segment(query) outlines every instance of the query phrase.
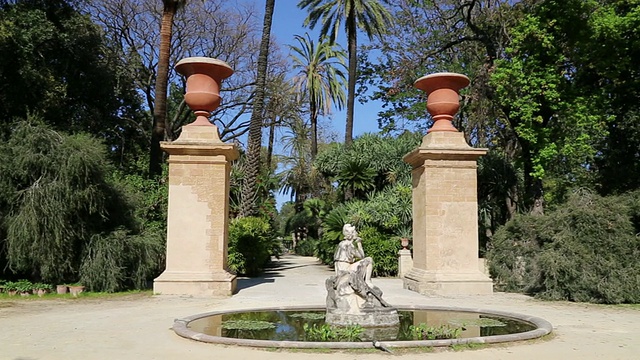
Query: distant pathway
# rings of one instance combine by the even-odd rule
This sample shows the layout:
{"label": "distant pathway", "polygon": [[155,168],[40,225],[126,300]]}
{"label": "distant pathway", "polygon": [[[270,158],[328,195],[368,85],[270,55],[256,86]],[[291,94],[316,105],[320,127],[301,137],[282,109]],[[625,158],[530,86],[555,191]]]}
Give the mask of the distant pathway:
{"label": "distant pathway", "polygon": [[[196,298],[172,296],[133,296],[108,299],[0,301],[0,359],[23,360],[49,360],[102,359],[127,360],[169,359],[199,360],[224,359],[277,360],[300,359],[364,360],[389,359],[389,354],[341,352],[329,354],[318,352],[289,352],[224,346],[200,343],[178,337],[170,328],[175,318],[221,309],[239,309],[256,307],[298,305],[324,305],[325,295],[324,280],[332,274],[332,269],[319,263],[314,257],[285,256],[260,278],[238,280],[239,292],[231,298]],[[554,324],[555,336],[551,340],[457,352],[448,350],[431,353],[404,353],[400,359],[462,359],[466,360],[533,359],[587,360],[592,359],[640,359],[640,310],[633,309],[561,302],[541,302],[522,295],[499,293],[489,296],[425,297],[402,288],[400,279],[374,279],[374,283],[384,291],[384,299],[395,305],[424,304],[494,309],[524,313],[544,318]]]}

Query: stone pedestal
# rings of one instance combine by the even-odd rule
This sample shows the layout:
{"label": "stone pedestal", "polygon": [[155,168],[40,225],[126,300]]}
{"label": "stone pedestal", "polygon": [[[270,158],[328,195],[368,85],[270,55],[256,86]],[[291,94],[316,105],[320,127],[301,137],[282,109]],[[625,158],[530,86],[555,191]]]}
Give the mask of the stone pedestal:
{"label": "stone pedestal", "polygon": [[328,309],[326,315],[325,322],[332,325],[343,326],[359,325],[366,328],[371,327],[378,327],[380,328],[399,325],[399,316],[397,310],[394,308],[381,308],[379,307],[374,309],[363,309],[356,314],[345,312],[338,309]]}
{"label": "stone pedestal", "polygon": [[486,153],[486,149],[471,148],[466,142],[462,132],[433,131],[424,137],[421,146],[404,157],[404,161],[412,165],[413,207],[413,268],[404,277],[404,287],[422,294],[452,295],[457,294],[492,294],[492,280],[478,269],[477,186],[477,159]]}
{"label": "stone pedestal", "polygon": [[183,127],[180,138],[170,143],[162,143],[162,149],[169,154],[169,197],[166,270],[154,282],[154,293],[159,294],[206,296],[217,295],[230,296],[236,291],[236,276],[228,272],[227,259],[229,208],[230,162],[238,158],[238,152],[234,145],[226,144],[220,141],[216,126],[187,125]]}
{"label": "stone pedestal", "polygon": [[407,249],[401,249],[398,253],[398,276],[403,279],[407,273],[413,268],[413,260],[411,255],[411,251]]}

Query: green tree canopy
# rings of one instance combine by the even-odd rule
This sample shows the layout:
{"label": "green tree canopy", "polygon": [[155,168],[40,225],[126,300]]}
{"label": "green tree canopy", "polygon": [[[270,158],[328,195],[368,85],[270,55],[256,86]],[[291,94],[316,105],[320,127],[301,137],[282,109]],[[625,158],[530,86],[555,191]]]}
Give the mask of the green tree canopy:
{"label": "green tree canopy", "polygon": [[124,75],[123,65],[108,48],[100,28],[91,22],[89,17],[81,14],[65,1],[19,1],[12,4],[6,4],[0,8],[0,122],[3,126],[0,131],[6,135],[12,120],[19,118],[25,118],[29,112],[39,113],[52,128],[75,132],[89,132],[104,139],[116,151],[133,146],[130,142],[139,140],[140,136],[131,120],[139,117],[140,107],[138,96],[133,89],[132,80]]}

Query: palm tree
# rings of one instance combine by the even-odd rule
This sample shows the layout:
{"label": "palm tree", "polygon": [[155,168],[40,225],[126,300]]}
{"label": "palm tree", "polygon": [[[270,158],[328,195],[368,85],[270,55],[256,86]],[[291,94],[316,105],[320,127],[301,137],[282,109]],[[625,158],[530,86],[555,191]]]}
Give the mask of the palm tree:
{"label": "palm tree", "polygon": [[290,155],[282,156],[281,161],[285,169],[280,174],[282,181],[282,187],[281,192],[284,194],[290,194],[294,201],[296,213],[302,211],[304,202],[308,194],[310,194],[313,186],[313,175],[312,162],[309,149],[310,145],[309,141],[310,133],[308,125],[299,117],[294,117],[290,119],[289,128],[289,133],[282,138],[284,149]]}
{"label": "palm tree", "polygon": [[345,134],[345,145],[350,146],[353,141],[353,117],[355,97],[355,89],[357,73],[357,27],[363,29],[370,40],[376,35],[381,35],[391,21],[391,16],[386,8],[377,0],[301,0],[298,4],[299,9],[309,9],[309,14],[304,23],[313,29],[319,21],[323,22],[320,37],[329,35],[330,42],[334,43],[338,34],[341,21],[345,20],[345,30],[348,40],[348,53],[349,57],[348,68],[348,85],[347,114]]}
{"label": "palm tree", "polygon": [[240,213],[240,217],[244,217],[255,215],[257,210],[255,205],[257,190],[257,180],[261,165],[261,150],[262,140],[263,114],[265,99],[268,58],[270,43],[270,37],[273,14],[275,5],[275,0],[266,0],[265,5],[265,11],[261,41],[257,64],[257,75],[255,89],[255,95],[253,103],[253,108],[249,126],[247,160],[248,166],[242,190]]}
{"label": "palm tree", "polygon": [[265,127],[269,127],[269,133],[266,162],[266,168],[271,169],[272,167],[276,128],[285,125],[286,122],[299,115],[302,111],[301,103],[294,85],[290,80],[286,79],[286,75],[284,72],[270,76],[267,85],[268,92],[265,99],[265,106],[264,111],[265,115]]}
{"label": "palm tree", "polygon": [[167,109],[167,91],[169,71],[170,51],[173,21],[175,14],[186,4],[186,0],[163,0],[163,13],[161,22],[159,54],[155,88],[155,102],[153,112],[153,124],[151,140],[149,171],[150,175],[159,175],[162,171],[162,154],[160,146],[160,142],[165,140]]}
{"label": "palm tree", "polygon": [[297,89],[307,96],[309,103],[311,133],[311,158],[315,160],[318,150],[318,141],[317,122],[319,114],[325,115],[330,113],[333,103],[340,110],[344,105],[346,98],[342,85],[346,79],[343,69],[345,69],[345,53],[334,44],[330,43],[326,37],[320,39],[317,46],[311,38],[307,32],[304,37],[299,35],[294,36],[300,46],[290,46],[291,50],[299,56],[293,55],[293,67],[299,72],[294,79]]}
{"label": "palm tree", "polygon": [[377,172],[361,159],[355,158],[350,158],[345,160],[341,168],[336,177],[340,188],[344,189],[346,201],[350,199],[353,194],[356,198],[365,199],[368,191],[375,189],[375,179]]}

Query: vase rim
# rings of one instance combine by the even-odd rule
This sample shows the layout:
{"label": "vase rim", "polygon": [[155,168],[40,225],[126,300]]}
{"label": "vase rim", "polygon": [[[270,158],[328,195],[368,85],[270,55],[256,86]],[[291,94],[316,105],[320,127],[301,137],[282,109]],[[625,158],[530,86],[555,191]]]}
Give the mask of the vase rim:
{"label": "vase rim", "polygon": [[414,83],[414,87],[429,93],[438,88],[448,87],[456,91],[457,91],[469,85],[470,81],[468,77],[462,74],[449,72],[442,72],[438,73],[435,73],[424,76],[418,79]]}
{"label": "vase rim", "polygon": [[213,67],[219,67],[219,74],[223,80],[224,79],[232,75],[234,71],[229,64],[224,61],[218,59],[206,57],[188,57],[182,59],[175,65],[175,69],[177,72],[186,76],[193,72],[192,70],[194,66],[203,65],[210,65]]}

